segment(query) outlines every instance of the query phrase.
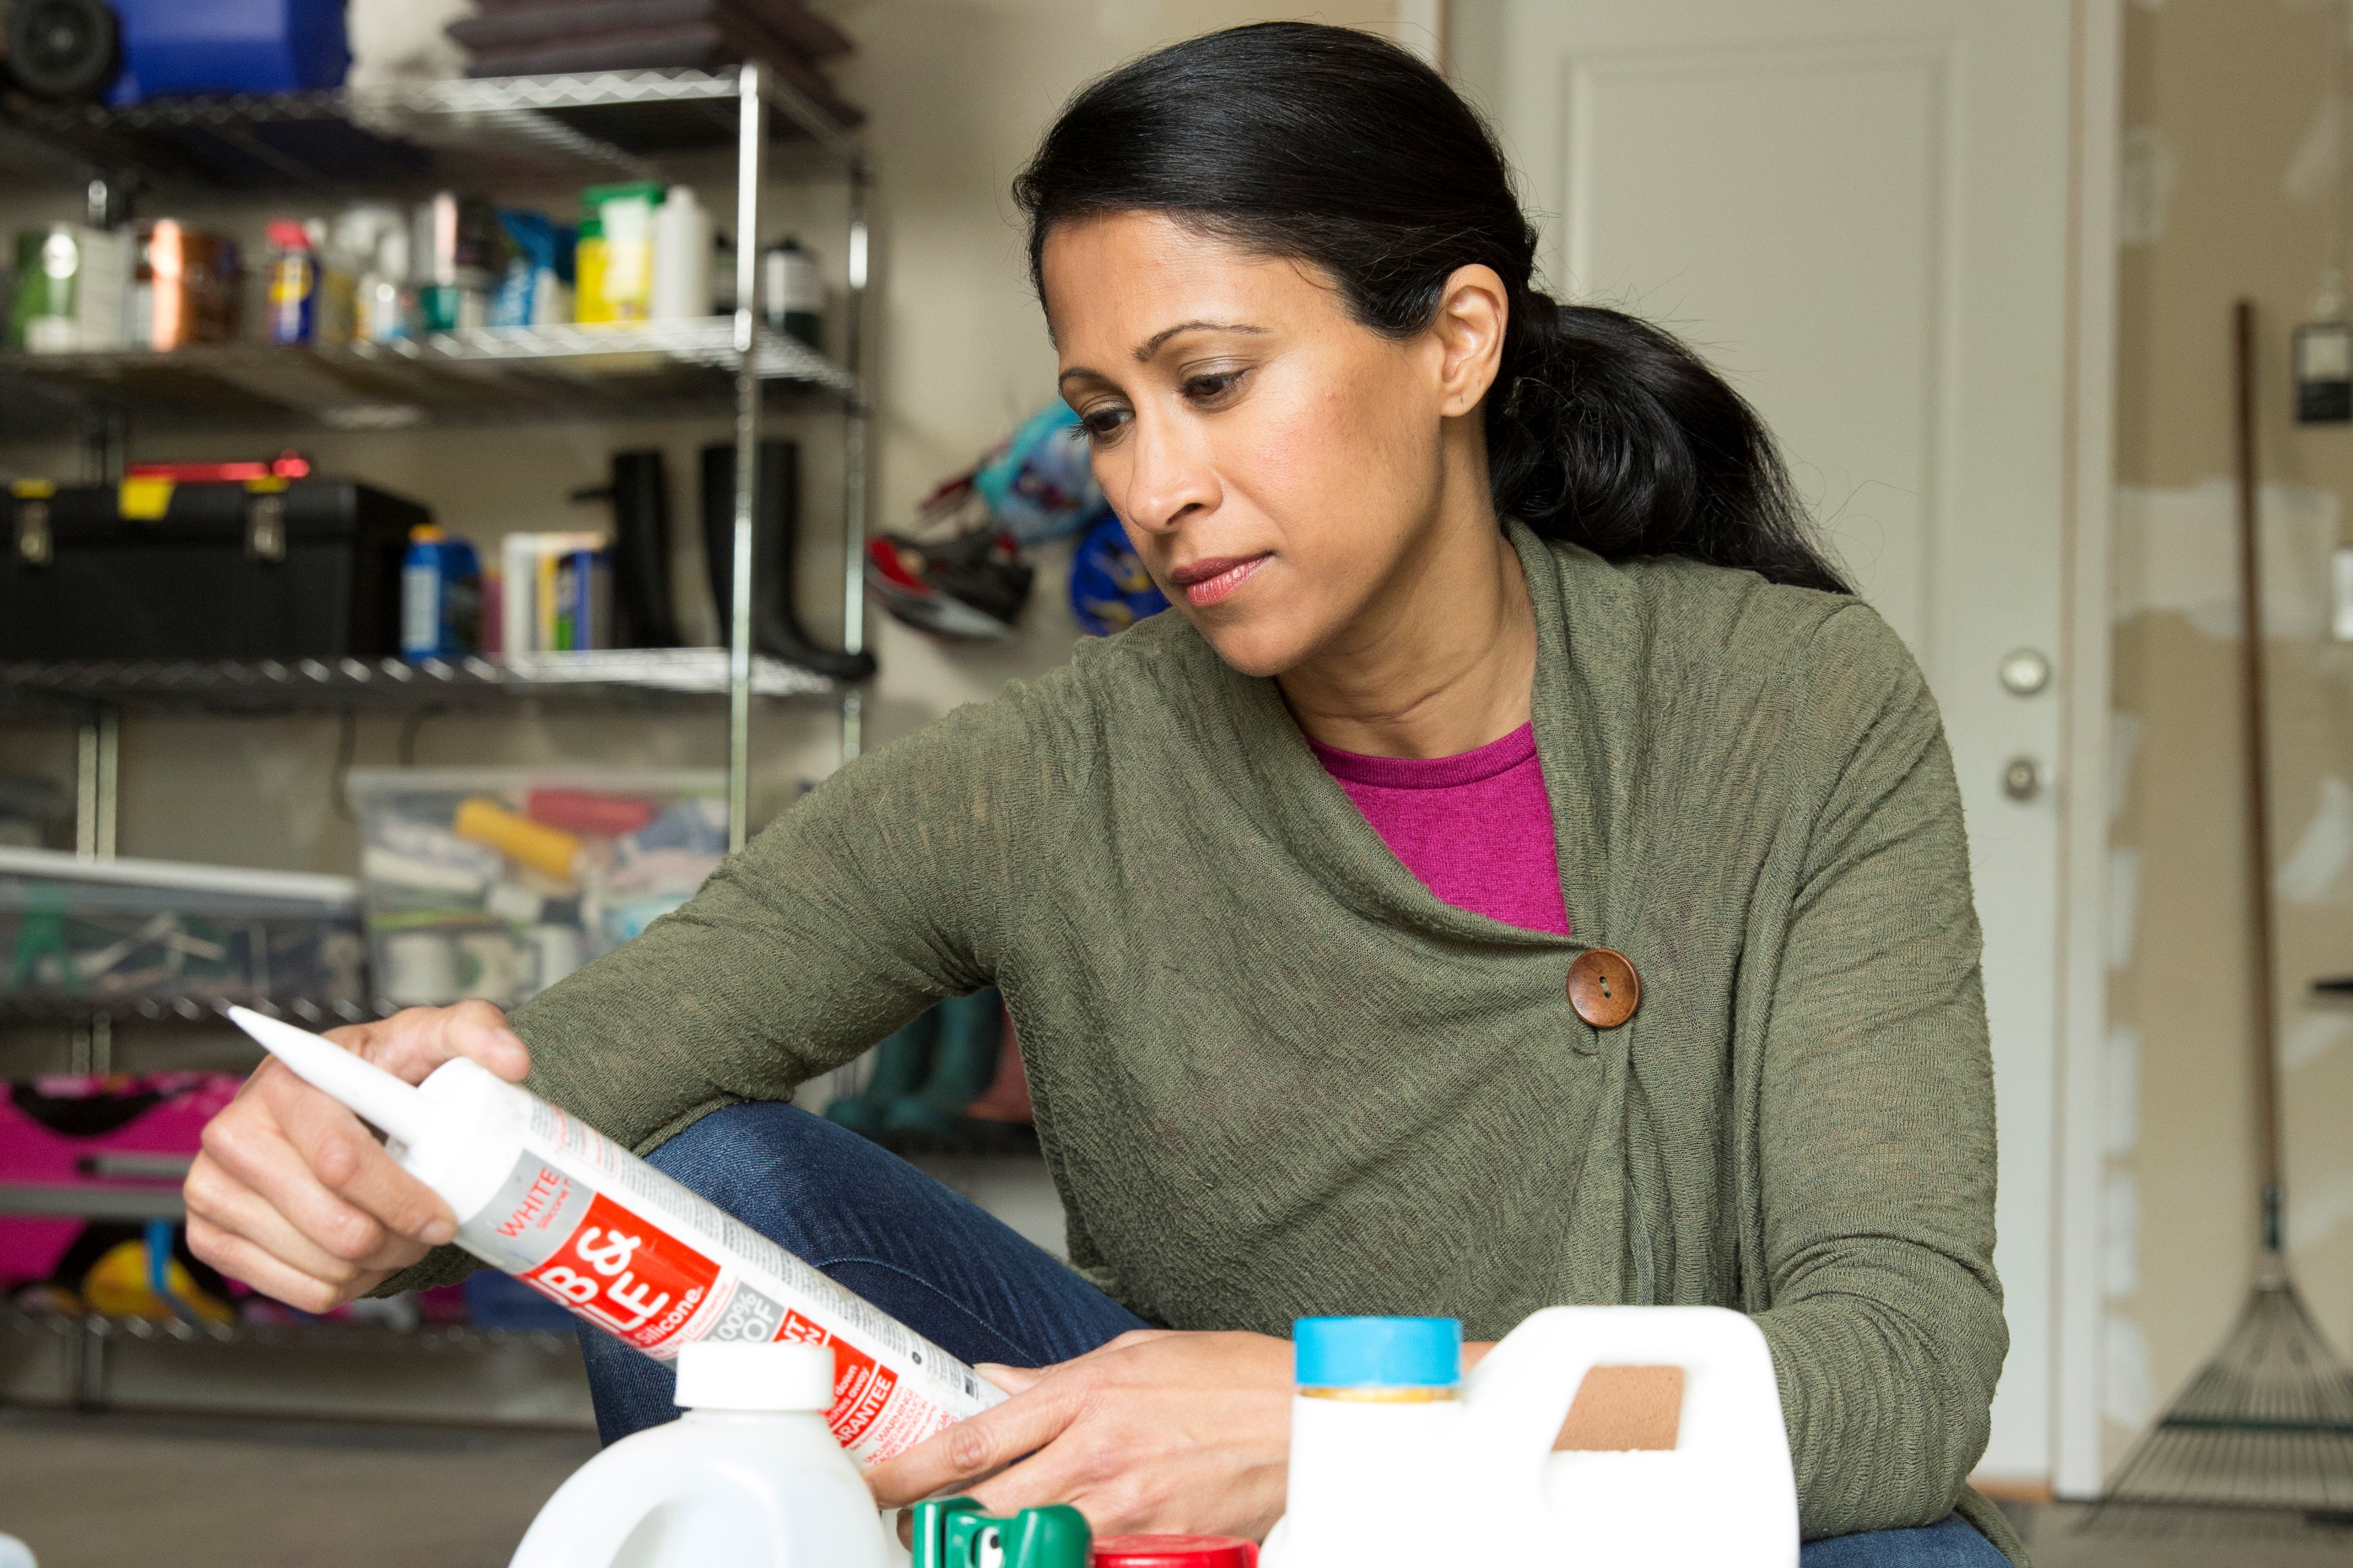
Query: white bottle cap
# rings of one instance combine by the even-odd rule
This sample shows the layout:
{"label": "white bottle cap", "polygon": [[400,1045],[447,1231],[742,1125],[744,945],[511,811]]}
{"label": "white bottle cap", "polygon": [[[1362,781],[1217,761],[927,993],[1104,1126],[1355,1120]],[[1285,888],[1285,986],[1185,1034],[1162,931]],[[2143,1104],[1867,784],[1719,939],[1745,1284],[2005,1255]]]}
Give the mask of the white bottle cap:
{"label": "white bottle cap", "polygon": [[771,1412],[826,1412],[834,1400],[835,1358],[830,1346],[797,1342],[747,1343],[702,1342],[687,1343],[678,1356],[675,1405],[686,1408]]}

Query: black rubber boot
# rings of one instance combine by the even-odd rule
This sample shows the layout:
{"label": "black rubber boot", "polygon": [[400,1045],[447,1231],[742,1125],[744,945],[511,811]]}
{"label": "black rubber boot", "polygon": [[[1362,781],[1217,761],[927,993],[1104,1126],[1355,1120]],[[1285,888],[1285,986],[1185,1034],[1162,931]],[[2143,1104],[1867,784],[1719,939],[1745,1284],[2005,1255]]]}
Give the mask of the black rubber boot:
{"label": "black rubber boot", "polygon": [[575,500],[604,499],[610,502],[615,530],[614,597],[619,622],[615,647],[643,648],[671,647],[681,644],[670,589],[669,495],[662,453],[658,448],[612,453],[608,485],[574,492]]}
{"label": "black rubber boot", "polygon": [[[753,510],[754,560],[752,644],[754,650],[839,681],[857,682],[872,676],[876,665],[871,653],[850,654],[814,644],[798,621],[794,601],[798,515],[797,447],[788,440],[763,440]],[[705,446],[701,454],[702,514],[708,570],[724,641],[732,633],[735,453],[733,444]]]}

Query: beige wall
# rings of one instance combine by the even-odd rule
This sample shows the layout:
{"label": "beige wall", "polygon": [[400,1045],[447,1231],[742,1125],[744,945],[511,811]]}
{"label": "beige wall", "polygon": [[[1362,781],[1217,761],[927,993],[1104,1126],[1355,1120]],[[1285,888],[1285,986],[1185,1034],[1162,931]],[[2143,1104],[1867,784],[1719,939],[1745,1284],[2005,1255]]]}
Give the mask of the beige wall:
{"label": "beige wall", "polygon": [[[904,527],[922,496],[1052,395],[1053,358],[1029,289],[1009,182],[1057,108],[1083,80],[1162,42],[1245,21],[1294,15],[1388,31],[1395,0],[1341,0],[1312,8],[1265,0],[851,0],[826,7],[856,39],[859,52],[836,73],[848,96],[870,110],[867,138],[876,172],[875,525]],[[332,719],[233,722],[132,718],[124,733],[121,853],[344,872],[356,863],[356,837],[334,800],[338,730]],[[639,426],[547,426],[301,440],[326,471],[362,477],[427,502],[441,521],[480,542],[513,529],[594,525],[599,514],[564,497],[599,479],[609,450],[658,443],[669,451],[676,514],[689,536],[694,447],[724,433],[716,421],[675,420]],[[417,761],[716,766],[724,763],[723,719],[707,707],[694,714],[433,719],[414,735]],[[947,650],[870,612],[883,670],[871,703],[870,744],[902,734],[955,705],[1060,661],[1078,635],[1062,601],[1058,561],[1049,560],[1023,633],[1005,646]],[[802,436],[810,468],[802,603],[813,625],[828,634],[839,625],[839,472],[828,416],[772,416],[775,431]],[[756,787],[770,810],[835,763],[838,730],[829,709],[766,707],[759,717]],[[797,227],[839,275],[843,252],[839,188],[773,187],[773,228]],[[0,722],[0,767],[63,773],[71,755],[63,733],[12,719]],[[272,447],[268,433],[223,440],[135,439],[139,458],[219,456]],[[0,477],[77,472],[72,450],[0,444]],[[62,181],[53,196],[0,202],[0,226],[78,215],[79,193]],[[397,720],[361,719],[352,746],[360,764],[392,763],[402,742]],[[148,213],[216,219],[256,239],[269,208],[150,205]],[[733,214],[724,163],[692,172],[715,212]],[[700,583],[701,558],[690,537],[679,544],[681,574]],[[568,190],[523,194],[560,211]]]}
{"label": "beige wall", "polygon": [[2317,1318],[2340,1350],[2353,1347],[2353,1010],[2310,995],[2313,977],[2353,972],[2353,651],[2326,637],[2327,553],[2339,541],[2341,498],[2353,481],[2353,426],[2296,426],[2289,405],[2288,331],[2308,313],[2344,188],[2345,104],[2328,98],[2339,6],[2284,0],[2143,0],[2126,6],[2125,235],[2120,281],[2116,785],[2111,921],[2107,1427],[2110,1464],[2220,1342],[2244,1296],[2258,1242],[2249,1068],[2251,987],[2232,498],[2230,306],[2251,296],[2261,311],[2260,401],[2281,954],[2276,987],[2282,1024],[2293,1263]]}

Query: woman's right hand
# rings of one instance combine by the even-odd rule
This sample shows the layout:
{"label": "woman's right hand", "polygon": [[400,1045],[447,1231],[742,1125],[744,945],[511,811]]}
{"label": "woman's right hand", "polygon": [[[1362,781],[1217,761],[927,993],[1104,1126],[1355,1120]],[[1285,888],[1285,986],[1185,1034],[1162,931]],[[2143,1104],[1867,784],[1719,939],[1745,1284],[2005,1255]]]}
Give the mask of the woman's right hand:
{"label": "woman's right hand", "polygon": [[[433,1191],[397,1166],[358,1117],[271,1058],[253,1074],[233,1101],[208,1123],[185,1185],[189,1247],[223,1273],[301,1310],[319,1313],[364,1294],[455,1235],[455,1217]],[[411,1008],[385,1020],[333,1029],[324,1037],[414,1084],[452,1058],[467,1056],[507,1081],[520,1082],[529,1070],[529,1052],[496,1007],[477,1000],[442,1008]]]}

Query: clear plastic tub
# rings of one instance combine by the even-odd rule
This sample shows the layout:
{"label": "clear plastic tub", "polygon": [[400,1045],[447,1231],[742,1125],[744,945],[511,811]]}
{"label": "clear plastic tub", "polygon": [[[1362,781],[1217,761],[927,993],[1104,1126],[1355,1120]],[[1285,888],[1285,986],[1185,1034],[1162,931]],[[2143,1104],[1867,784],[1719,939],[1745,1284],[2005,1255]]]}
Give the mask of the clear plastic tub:
{"label": "clear plastic tub", "polygon": [[305,1018],[330,1013],[354,1017],[367,996],[359,884],[352,879],[153,860],[84,860],[65,852],[0,847],[0,1000],[20,1008],[73,1010],[94,1007],[160,1014],[237,1004],[292,1005]]}
{"label": "clear plastic tub", "polygon": [[724,774],[717,771],[368,769],[347,774],[347,795],[364,830],[362,883],[377,999],[382,1005],[441,1005],[475,996],[512,1006],[632,936],[691,896],[726,852],[728,827]]}

